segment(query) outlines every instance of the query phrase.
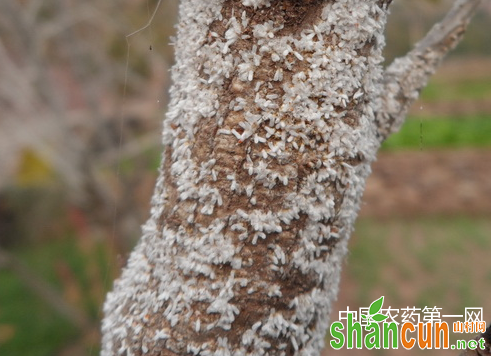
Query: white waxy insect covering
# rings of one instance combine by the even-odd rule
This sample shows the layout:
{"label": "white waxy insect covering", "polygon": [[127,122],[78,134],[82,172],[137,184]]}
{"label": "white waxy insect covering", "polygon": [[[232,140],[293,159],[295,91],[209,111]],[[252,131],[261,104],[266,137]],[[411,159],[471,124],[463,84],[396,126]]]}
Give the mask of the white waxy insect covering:
{"label": "white waxy insect covering", "polygon": [[143,228],[143,235],[104,306],[102,355],[157,355],[167,349],[178,355],[317,355],[323,346],[331,303],[337,294],[340,269],[366,179],[379,144],[374,124],[375,100],[381,76],[383,32],[387,10],[385,2],[378,0],[304,1],[314,10],[305,15],[298,1],[236,0],[182,0],[176,47],[176,63],[172,71],[171,103],[164,123],[163,142],[165,150],[161,172],[152,203],[151,217]]}

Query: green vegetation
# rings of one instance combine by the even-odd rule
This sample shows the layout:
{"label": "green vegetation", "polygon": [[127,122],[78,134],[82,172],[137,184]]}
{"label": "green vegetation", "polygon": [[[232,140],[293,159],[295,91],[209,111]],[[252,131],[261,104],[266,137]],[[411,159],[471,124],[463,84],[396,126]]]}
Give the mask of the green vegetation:
{"label": "green vegetation", "polygon": [[35,296],[31,294],[15,276],[6,271],[0,271],[0,283],[1,287],[0,296],[0,355],[48,356],[56,354],[56,350],[65,345],[76,336],[76,329],[60,317],[53,314],[52,310]]}
{"label": "green vegetation", "polygon": [[425,87],[421,93],[421,100],[432,102],[439,101],[445,101],[469,99],[482,99],[491,98],[491,80],[486,78],[482,79],[466,80],[461,80],[457,83],[453,82],[442,82],[432,81]]}
{"label": "green vegetation", "polygon": [[[34,277],[41,278],[60,293],[69,304],[84,311],[96,326],[101,316],[100,311],[100,306],[106,291],[112,283],[113,275],[109,270],[114,266],[109,265],[110,255],[102,244],[96,244],[71,238],[67,239],[40,243],[28,249],[23,249],[15,252],[15,256],[21,260],[32,272]],[[56,355],[61,349],[69,347],[75,343],[80,342],[97,353],[96,345],[90,345],[81,340],[81,331],[58,314],[38,296],[25,286],[14,273],[6,269],[0,269],[0,355],[47,356]]]}
{"label": "green vegetation", "polygon": [[[347,302],[353,305],[367,306],[375,298],[385,295],[387,300],[394,308],[410,306],[423,307],[441,307],[446,314],[462,314],[465,308],[474,305],[486,307],[487,301],[485,296],[491,294],[491,286],[482,284],[489,278],[489,272],[480,268],[479,261],[488,261],[487,255],[491,244],[489,237],[491,230],[491,222],[484,218],[452,217],[423,217],[411,219],[395,219],[379,221],[372,219],[360,219],[356,225],[356,232],[350,243],[350,254],[347,262],[345,280],[341,282],[354,285],[351,290],[353,300]],[[479,286],[479,290],[473,290],[473,286]]]}
{"label": "green vegetation", "polygon": [[[480,147],[491,147],[491,113],[487,113],[485,104],[482,114],[460,115],[450,115],[446,114],[433,116],[410,116],[398,133],[392,136],[383,144],[382,149],[387,150],[408,149]],[[468,105],[474,100],[491,100],[491,80],[487,71],[480,77],[469,79],[453,75],[446,77],[433,78],[421,93],[421,104],[424,108],[425,103],[438,103],[440,107],[445,107],[445,103],[463,101]],[[464,69],[472,72],[472,67]]]}
{"label": "green vegetation", "polygon": [[483,114],[470,117],[447,117],[443,116],[431,118],[427,118],[409,117],[399,132],[390,137],[383,145],[382,149],[388,150],[405,149],[448,148],[477,147],[491,147],[491,115],[487,114]]}
{"label": "green vegetation", "polygon": [[[349,244],[349,254],[343,272],[337,306],[338,310],[357,310],[361,307],[368,307],[373,300],[384,296],[384,308],[400,309],[410,307],[423,308],[427,306],[440,308],[441,315],[464,315],[465,307],[483,307],[485,315],[489,305],[490,283],[491,274],[488,269],[491,227],[491,220],[484,218],[456,217],[420,217],[410,219],[396,218],[381,220],[362,218],[357,221],[355,233]],[[470,334],[458,334],[450,332],[450,341],[457,339],[470,338]],[[378,355],[392,355],[394,350],[376,350],[369,352]],[[413,349],[412,354],[428,355],[428,350]],[[338,317],[336,307],[331,320],[337,321]],[[465,319],[442,319],[448,322],[461,321]],[[403,312],[399,311],[398,322]]]}

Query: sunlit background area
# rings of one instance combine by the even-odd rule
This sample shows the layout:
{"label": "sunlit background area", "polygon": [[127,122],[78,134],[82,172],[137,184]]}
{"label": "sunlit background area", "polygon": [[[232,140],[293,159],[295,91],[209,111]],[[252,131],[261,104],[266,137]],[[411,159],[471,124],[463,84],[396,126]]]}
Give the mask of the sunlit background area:
{"label": "sunlit background area", "polygon": [[[0,0],[0,356],[82,356],[99,354],[101,308],[106,293],[119,273],[140,234],[140,225],[146,220],[161,153],[161,123],[168,103],[169,71],[173,61],[172,37],[176,20],[178,0],[163,0],[150,26],[127,39],[126,35],[148,24],[158,0],[83,1],[67,0]],[[413,108],[403,129],[384,144],[369,181],[342,277],[341,290],[332,318],[337,320],[339,310],[364,308],[381,295],[392,308],[438,306],[446,314],[462,314],[465,307],[483,307],[486,320],[491,321],[491,111],[491,3],[486,2],[474,19],[465,38],[432,79]],[[387,61],[404,54],[448,10],[452,0],[396,0],[387,30]],[[414,351],[394,350],[364,351],[356,352],[389,355]]]}

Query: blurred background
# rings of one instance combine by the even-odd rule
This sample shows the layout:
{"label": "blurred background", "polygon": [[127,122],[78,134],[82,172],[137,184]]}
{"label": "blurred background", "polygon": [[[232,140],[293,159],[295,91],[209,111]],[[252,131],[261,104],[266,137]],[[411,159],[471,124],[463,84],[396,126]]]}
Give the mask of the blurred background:
{"label": "blurred background", "polygon": [[[146,219],[160,157],[161,122],[166,109],[170,67],[174,58],[169,37],[173,35],[178,0],[163,0],[150,27],[126,40],[126,35],[146,25],[156,6],[157,0],[82,1],[68,0],[0,0],[0,356],[97,355],[99,351],[99,326],[103,299],[139,236],[140,226]],[[462,314],[464,306],[483,306],[486,319],[491,320],[491,150],[491,4],[487,1],[472,23],[463,42],[447,60],[416,103],[402,131],[386,142],[373,169],[343,275],[341,292],[332,318],[337,319],[337,311],[365,307],[383,294],[392,308],[438,306],[447,314]],[[451,0],[399,0],[394,3],[387,31],[387,61],[405,53],[451,5]],[[390,355],[406,351],[385,350],[367,352]]]}

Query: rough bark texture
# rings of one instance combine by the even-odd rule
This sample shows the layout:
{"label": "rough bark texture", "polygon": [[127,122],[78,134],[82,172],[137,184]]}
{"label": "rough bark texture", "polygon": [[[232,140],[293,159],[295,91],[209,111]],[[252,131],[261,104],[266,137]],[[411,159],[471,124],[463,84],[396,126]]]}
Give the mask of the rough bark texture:
{"label": "rough bark texture", "polygon": [[382,115],[385,106],[396,105],[379,100],[384,88],[381,51],[384,44],[383,32],[389,1],[373,0],[225,0],[183,0],[181,4],[170,107],[164,122],[164,152],[161,172],[153,199],[152,216],[143,228],[143,237],[132,254],[122,275],[107,298],[103,326],[103,355],[318,355],[323,346],[331,304],[337,295],[340,270],[370,166],[382,140],[380,127],[389,125],[390,115]]}
{"label": "rough bark texture", "polygon": [[420,92],[426,85],[429,78],[435,71],[447,53],[455,47],[462,39],[469,21],[482,0],[458,0],[444,19],[433,27],[426,37],[416,44],[415,48],[405,56],[394,61],[385,71],[381,91],[379,96],[380,104],[377,113],[377,124],[381,140],[385,140],[390,134],[398,131],[404,122],[409,107],[418,97]]}

